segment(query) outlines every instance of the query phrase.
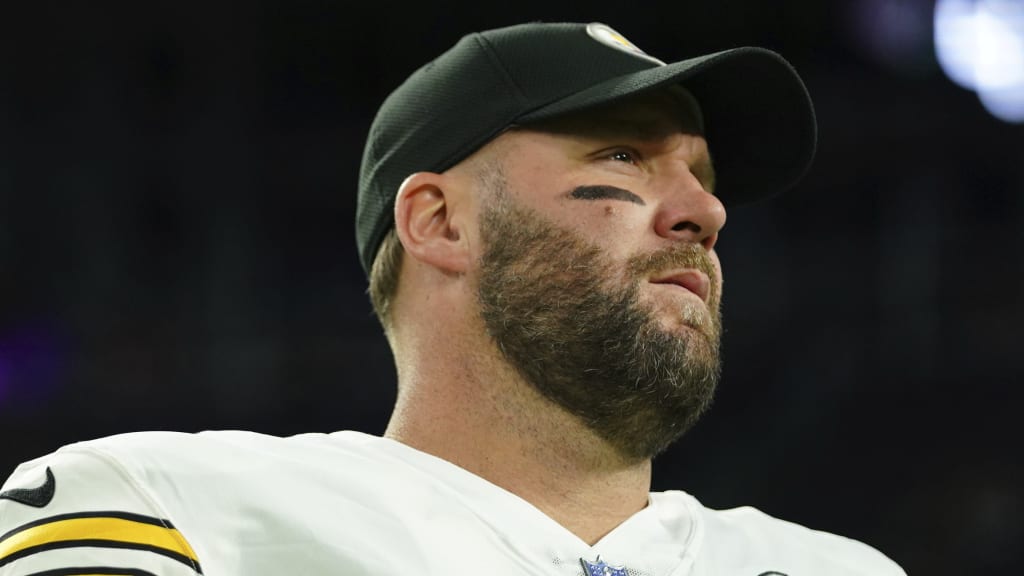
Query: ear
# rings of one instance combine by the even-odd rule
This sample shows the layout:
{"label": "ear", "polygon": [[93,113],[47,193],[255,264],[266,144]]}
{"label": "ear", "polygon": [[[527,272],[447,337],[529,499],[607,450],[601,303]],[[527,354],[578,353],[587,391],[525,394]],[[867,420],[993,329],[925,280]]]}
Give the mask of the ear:
{"label": "ear", "polygon": [[448,273],[463,273],[468,267],[470,258],[467,240],[461,228],[461,219],[457,218],[455,195],[452,190],[446,191],[444,187],[453,183],[440,174],[428,172],[418,172],[406,178],[399,190],[395,203],[395,221],[396,231],[407,254],[418,260]]}

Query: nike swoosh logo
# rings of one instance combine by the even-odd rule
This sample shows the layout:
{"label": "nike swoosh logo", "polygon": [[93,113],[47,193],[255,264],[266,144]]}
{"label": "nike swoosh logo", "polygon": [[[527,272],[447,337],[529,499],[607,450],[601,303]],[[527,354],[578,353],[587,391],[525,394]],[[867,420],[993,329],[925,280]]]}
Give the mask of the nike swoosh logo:
{"label": "nike swoosh logo", "polygon": [[28,489],[22,488],[11,489],[0,493],[0,499],[8,499],[26,505],[38,508],[42,508],[49,504],[53,497],[55,492],[55,478],[50,468],[46,467],[46,478],[43,484],[37,487]]}

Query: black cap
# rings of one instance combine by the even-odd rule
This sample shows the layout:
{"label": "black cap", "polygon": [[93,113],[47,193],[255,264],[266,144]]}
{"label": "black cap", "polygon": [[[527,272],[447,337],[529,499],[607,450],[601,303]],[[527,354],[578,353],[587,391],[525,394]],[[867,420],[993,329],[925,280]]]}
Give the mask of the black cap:
{"label": "black cap", "polygon": [[526,124],[613,101],[662,86],[681,83],[696,99],[702,111],[706,138],[716,169],[716,192],[728,207],[772,196],[794,186],[808,170],[816,148],[816,119],[806,87],[792,66],[776,52],[758,47],[735,48],[667,64],[646,54],[611,28],[601,23],[549,23],[533,22],[469,34],[441,55],[416,71],[385,99],[372,124],[362,158],[356,218],[357,245],[364,270],[368,273],[383,238],[393,225],[394,200],[405,177],[420,171],[442,172],[459,163],[512,124]]}

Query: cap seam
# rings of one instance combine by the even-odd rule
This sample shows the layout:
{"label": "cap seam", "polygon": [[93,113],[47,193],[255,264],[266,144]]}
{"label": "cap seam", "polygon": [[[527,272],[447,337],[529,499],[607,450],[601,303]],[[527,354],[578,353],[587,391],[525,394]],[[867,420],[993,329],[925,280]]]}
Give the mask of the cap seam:
{"label": "cap seam", "polygon": [[513,76],[509,71],[487,38],[480,34],[477,34],[475,39],[483,52],[501,74],[504,83],[512,89],[519,104],[518,109],[528,104],[528,100],[520,86],[515,81]]}

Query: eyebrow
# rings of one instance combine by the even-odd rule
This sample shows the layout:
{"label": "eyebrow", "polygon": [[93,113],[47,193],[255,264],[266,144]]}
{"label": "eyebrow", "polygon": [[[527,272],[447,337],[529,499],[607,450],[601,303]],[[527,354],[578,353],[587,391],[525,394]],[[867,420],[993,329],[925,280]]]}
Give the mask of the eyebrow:
{"label": "eyebrow", "polygon": [[583,185],[569,191],[567,195],[572,198],[582,200],[593,200],[610,199],[626,201],[642,205],[646,205],[645,201],[639,196],[625,189],[604,185]]}

